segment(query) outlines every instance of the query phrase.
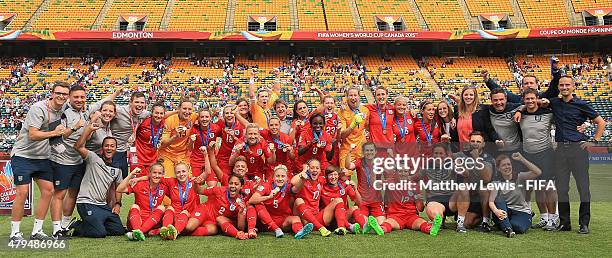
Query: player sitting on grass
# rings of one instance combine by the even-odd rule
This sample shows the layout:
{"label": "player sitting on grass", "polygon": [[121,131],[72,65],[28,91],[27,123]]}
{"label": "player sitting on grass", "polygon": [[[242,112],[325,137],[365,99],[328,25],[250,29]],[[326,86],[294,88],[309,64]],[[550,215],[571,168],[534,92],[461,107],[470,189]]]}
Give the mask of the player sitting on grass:
{"label": "player sitting on grass", "polygon": [[[387,201],[387,211],[386,209],[387,218],[381,226],[385,233],[389,233],[393,230],[399,230],[406,229],[419,230],[424,233],[436,236],[440,229],[443,220],[440,214],[435,215],[433,223],[429,223],[419,216],[419,212],[423,212],[424,206],[419,189],[415,190],[388,190],[385,194]],[[412,182],[416,183],[416,176],[410,175],[408,171],[397,171],[384,174],[387,183],[398,183],[404,180],[408,180]]]}
{"label": "player sitting on grass", "polygon": [[298,184],[291,184],[288,180],[288,171],[287,167],[283,165],[278,165],[274,170],[273,181],[266,182],[256,188],[257,190],[250,199],[249,203],[255,206],[259,218],[262,223],[266,225],[268,229],[274,231],[277,238],[284,237],[283,230],[289,230],[289,227],[295,233],[294,238],[299,239],[303,238],[311,232],[314,224],[310,223],[303,225],[299,217],[292,215],[292,203],[294,199],[294,193],[299,192],[303,186],[304,180],[299,180]]}
{"label": "player sitting on grass", "polygon": [[168,192],[168,188],[164,185],[160,183],[164,175],[164,170],[163,165],[159,163],[155,163],[149,168],[150,174],[149,180],[130,184],[131,180],[140,173],[140,168],[134,169],[117,187],[117,192],[130,194],[134,192],[134,204],[132,205],[128,214],[128,219],[127,228],[132,231],[125,234],[130,240],[144,241],[147,233],[151,232],[150,235],[157,235],[159,230],[150,230],[158,228],[165,210],[165,207],[162,202]]}
{"label": "player sitting on grass", "polygon": [[528,171],[518,173],[518,176],[514,177],[511,159],[506,155],[501,155],[496,158],[496,167],[502,182],[510,182],[515,184],[514,189],[491,190],[488,203],[494,215],[493,219],[498,226],[504,233],[509,238],[513,237],[517,233],[521,234],[526,232],[532,224],[532,212],[530,204],[525,200],[526,192],[524,187],[526,180],[532,180],[538,178],[541,174],[541,170],[536,166],[523,157],[520,153],[513,153],[511,158],[524,164]]}
{"label": "player sitting on grass", "polygon": [[[361,228],[368,226],[368,217],[362,214],[358,206],[361,201],[361,196],[354,188],[354,182],[348,180],[345,182],[340,182],[339,168],[331,164],[325,171],[326,175],[326,181],[322,189],[321,199],[325,207],[337,199],[342,200],[345,210],[347,210],[347,220],[353,218],[356,223],[349,224],[349,230],[353,233],[361,233]],[[356,204],[349,209],[348,206],[348,200],[347,195]]]}

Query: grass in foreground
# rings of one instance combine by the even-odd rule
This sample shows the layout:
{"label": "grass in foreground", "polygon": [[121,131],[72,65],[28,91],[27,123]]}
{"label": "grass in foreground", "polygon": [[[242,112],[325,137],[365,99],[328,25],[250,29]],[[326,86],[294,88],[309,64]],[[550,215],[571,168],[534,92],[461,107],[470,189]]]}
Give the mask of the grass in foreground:
{"label": "grass in foreground", "polygon": [[[448,229],[442,229],[438,237],[432,237],[419,232],[406,230],[399,232],[393,232],[381,237],[373,235],[348,235],[343,237],[333,236],[324,239],[316,232],[302,240],[293,240],[292,236],[287,235],[281,239],[275,239],[272,233],[261,233],[258,239],[241,241],[226,236],[200,237],[180,237],[175,241],[163,241],[156,237],[148,237],[145,242],[130,242],[124,237],[108,237],[104,239],[92,239],[76,238],[69,240],[69,251],[7,251],[5,247],[0,247],[1,253],[15,257],[31,257],[35,255],[43,255],[47,257],[115,257],[119,256],[148,257],[159,255],[188,257],[203,256],[257,256],[262,257],[279,256],[302,257],[323,256],[327,257],[370,256],[393,256],[398,257],[415,256],[419,257],[428,256],[463,256],[476,257],[507,256],[584,257],[609,257],[612,250],[612,239],[609,235],[612,230],[612,216],[608,216],[612,208],[611,193],[612,177],[609,165],[591,166],[592,208],[591,235],[577,235],[578,226],[577,219],[578,203],[572,203],[573,232],[547,232],[540,230],[530,230],[525,234],[508,240],[498,231],[491,233],[482,233],[471,230],[466,234],[454,233],[454,222],[447,223]],[[0,217],[0,238],[7,239],[10,232],[10,217]],[[21,228],[26,236],[31,232],[33,217],[23,219]],[[124,221],[133,198],[126,195],[121,215]],[[51,233],[51,225],[49,217],[45,223],[45,232]]]}

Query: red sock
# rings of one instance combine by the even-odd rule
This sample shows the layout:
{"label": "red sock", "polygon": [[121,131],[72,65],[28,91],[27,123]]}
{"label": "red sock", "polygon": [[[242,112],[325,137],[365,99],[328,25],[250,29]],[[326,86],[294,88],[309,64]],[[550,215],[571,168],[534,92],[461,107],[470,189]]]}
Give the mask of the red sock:
{"label": "red sock", "polygon": [[420,226],[420,231],[424,233],[429,234],[432,226],[432,224],[425,222],[423,222]]}
{"label": "red sock", "polygon": [[176,216],[176,220],[175,225],[174,225],[177,230],[179,234],[183,231],[187,223],[189,218],[187,214],[185,213],[180,213],[180,214]]}
{"label": "red sock", "polygon": [[280,227],[274,222],[266,208],[262,205],[256,205],[255,208],[257,211],[257,215],[260,221],[267,226],[270,231],[274,231]]}
{"label": "red sock", "polygon": [[247,220],[247,226],[248,230],[254,229],[256,227],[257,219],[257,212],[255,208],[256,207],[250,206],[248,207],[247,208],[246,214]]}
{"label": "red sock", "polygon": [[335,208],[334,215],[335,213],[335,217],[337,224],[337,226],[340,227],[348,228],[348,223],[346,215],[346,210],[344,206],[344,203],[338,203]]}
{"label": "red sock", "polygon": [[297,208],[302,217],[309,222],[313,224],[315,229],[317,230],[323,226],[317,219],[313,214],[309,208],[304,204],[300,204]]}
{"label": "red sock", "polygon": [[393,229],[392,225],[390,223],[386,222],[384,222],[381,226],[381,227],[385,233],[388,233],[392,231]]}
{"label": "red sock", "polygon": [[200,226],[194,230],[191,234],[191,236],[207,236],[209,235],[209,231],[208,231],[207,227],[203,226]]}
{"label": "red sock", "polygon": [[155,209],[148,219],[144,221],[140,229],[141,229],[142,232],[146,232],[148,231],[155,226],[160,222],[164,212],[163,211],[159,209]]}
{"label": "red sock", "polygon": [[367,217],[364,215],[363,214],[360,209],[356,209],[352,212],[352,216],[357,223],[362,227],[366,224],[367,224]]}
{"label": "red sock", "polygon": [[174,211],[169,209],[165,211],[163,216],[162,223],[163,226],[166,227],[174,222]]}
{"label": "red sock", "polygon": [[135,230],[140,230],[141,228],[142,223],[142,219],[140,214],[140,210],[136,208],[131,208],[129,211],[128,215],[128,219],[132,229]]}
{"label": "red sock", "polygon": [[150,236],[154,236],[159,235],[160,230],[158,227],[157,229],[153,229],[148,232],[149,237]]}
{"label": "red sock", "polygon": [[237,236],[238,230],[235,228],[236,227],[229,222],[226,222],[221,225],[221,227],[222,231],[228,236],[235,237]]}
{"label": "red sock", "polygon": [[303,227],[302,223],[300,222],[296,222],[292,224],[292,229],[294,233],[296,233],[300,231]]}

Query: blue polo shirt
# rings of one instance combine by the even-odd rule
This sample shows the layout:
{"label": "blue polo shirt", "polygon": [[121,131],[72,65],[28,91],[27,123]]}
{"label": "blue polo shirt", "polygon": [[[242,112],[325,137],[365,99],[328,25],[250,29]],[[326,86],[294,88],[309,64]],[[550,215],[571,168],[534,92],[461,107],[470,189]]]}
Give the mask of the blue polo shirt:
{"label": "blue polo shirt", "polygon": [[574,96],[568,103],[558,97],[550,99],[550,106],[554,115],[554,120],[556,129],[555,134],[555,142],[576,142],[588,140],[588,136],[578,131],[577,127],[581,125],[587,120],[592,120],[599,116],[599,115],[589,103]]}

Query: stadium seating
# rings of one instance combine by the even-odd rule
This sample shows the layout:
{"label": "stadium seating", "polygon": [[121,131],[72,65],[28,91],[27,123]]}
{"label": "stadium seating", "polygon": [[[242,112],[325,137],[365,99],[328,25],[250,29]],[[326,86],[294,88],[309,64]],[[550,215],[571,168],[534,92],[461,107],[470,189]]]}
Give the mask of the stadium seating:
{"label": "stadium seating", "polygon": [[66,29],[81,30],[89,30],[94,22],[106,0],[52,0],[45,11],[38,17],[33,25],[33,29],[41,29],[62,30]]}
{"label": "stadium seating", "polygon": [[605,8],[609,8],[612,7],[612,0],[572,0],[573,5],[576,12],[578,12],[582,11],[586,9]]}
{"label": "stadium seating", "polygon": [[428,69],[434,72],[434,78],[441,88],[449,93],[460,92],[464,86],[474,85],[478,86],[479,95],[481,102],[487,102],[489,98],[488,95],[488,90],[484,85],[481,75],[481,70],[486,69],[492,78],[503,84],[503,82],[509,82],[509,90],[517,93],[519,92],[513,77],[505,60],[498,57],[478,57],[456,58],[452,58],[430,57]]}
{"label": "stadium seating", "polygon": [[247,31],[248,15],[271,15],[276,16],[277,24],[277,30],[282,31],[290,30],[290,19],[289,0],[263,0],[259,1],[245,0],[236,0],[235,3],[236,3],[234,19],[234,30],[241,31]]}
{"label": "stadium seating", "polygon": [[513,15],[513,11],[508,0],[467,0],[466,2],[471,15],[473,16],[477,16],[481,14],[488,13],[505,13],[509,15]]}
{"label": "stadium seating", "polygon": [[[433,91],[433,87],[426,82],[422,73],[414,58],[407,56],[400,56],[391,58],[391,60],[387,61],[379,57],[370,57],[372,56],[362,58],[366,65],[368,75],[378,77],[381,84],[390,87],[390,98],[392,99],[396,96],[401,95],[419,100],[431,99],[431,94]],[[392,69],[388,72],[382,71],[378,68],[384,68],[389,67]]]}
{"label": "stadium seating", "polygon": [[101,30],[112,30],[117,22],[118,16],[122,14],[144,14],[149,16],[145,25],[145,30],[159,30],[160,25],[168,0],[114,0],[111,7],[102,23]]}
{"label": "stadium seating", "polygon": [[172,31],[177,31],[181,30],[185,31],[223,31],[224,29],[228,0],[176,0],[174,6],[168,29]]}
{"label": "stadium seating", "polygon": [[569,26],[569,21],[564,6],[563,0],[517,0],[520,8],[528,27],[532,28],[545,27],[564,27]]}
{"label": "stadium seating", "polygon": [[324,0],[324,4],[325,16],[328,24],[329,30],[355,30],[355,24],[349,6],[348,0]]}
{"label": "stadium seating", "polygon": [[460,0],[415,0],[430,30],[443,30],[466,29],[468,27],[463,15],[461,8],[458,2]]}
{"label": "stadium seating", "polygon": [[378,30],[375,15],[398,15],[402,17],[407,30],[421,30],[421,29],[415,16],[411,11],[407,0],[385,0],[379,1],[357,0],[356,1],[363,25],[365,30]]}
{"label": "stadium seating", "polygon": [[43,1],[44,0],[2,0],[0,3],[0,12],[5,13],[16,13],[17,15],[10,24],[7,28],[10,29],[21,29],[27,22],[38,8]]}
{"label": "stadium seating", "polygon": [[324,18],[323,17],[323,13],[322,4],[320,0],[303,0],[298,2],[297,7],[298,11],[299,29],[302,30],[308,31],[325,30],[326,27]]}

